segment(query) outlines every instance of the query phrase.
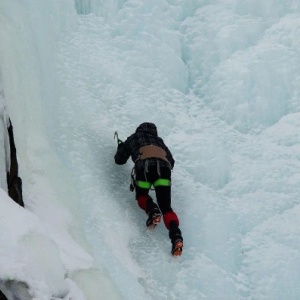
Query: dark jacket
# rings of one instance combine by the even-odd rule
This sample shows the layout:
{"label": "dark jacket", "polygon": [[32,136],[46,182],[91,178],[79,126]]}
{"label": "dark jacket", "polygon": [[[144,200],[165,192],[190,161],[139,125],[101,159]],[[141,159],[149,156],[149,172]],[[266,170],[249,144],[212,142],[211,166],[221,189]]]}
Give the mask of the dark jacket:
{"label": "dark jacket", "polygon": [[[136,165],[137,169],[144,166],[144,161],[139,158],[139,148],[143,146],[150,145],[158,146],[165,150],[167,155],[166,156],[170,164],[168,162],[161,160],[160,161],[161,166],[169,166],[174,167],[175,161],[170,151],[163,141],[157,134],[157,129],[155,124],[146,122],[137,127],[136,132],[129,136],[124,143],[120,143],[118,146],[117,152],[114,156],[116,164],[121,165],[126,163],[131,155],[132,160]],[[150,158],[148,161],[149,165],[156,163],[156,159]]]}

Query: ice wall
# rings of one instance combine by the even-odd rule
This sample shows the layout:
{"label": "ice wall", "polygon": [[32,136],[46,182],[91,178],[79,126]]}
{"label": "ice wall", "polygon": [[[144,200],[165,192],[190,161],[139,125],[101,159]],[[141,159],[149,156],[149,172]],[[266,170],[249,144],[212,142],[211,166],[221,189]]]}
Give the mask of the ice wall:
{"label": "ice wall", "polygon": [[74,0],[75,4],[75,7],[78,14],[88,14],[92,13],[102,17],[107,18],[114,16],[126,1],[127,0],[114,0],[110,1],[96,0]]}
{"label": "ice wall", "polygon": [[[0,59],[6,96],[15,126],[18,151],[22,164],[20,170],[26,186],[27,208],[42,219],[47,231],[60,250],[61,263],[67,270],[67,282],[59,282],[73,295],[95,299],[106,291],[111,292],[115,286],[103,270],[95,266],[89,245],[94,249],[94,257],[106,267],[126,298],[149,299],[223,299],[266,299],[299,298],[299,155],[299,1],[240,1],[158,0],[39,2],[35,0],[25,5],[16,1],[1,2],[0,34],[5,46],[0,48]],[[113,160],[116,145],[112,134],[117,129],[122,139],[146,119],[156,123],[176,158],[176,166],[173,175],[173,205],[180,217],[185,243],[184,256],[176,262],[169,256],[170,245],[163,225],[154,233],[144,230],[145,217],[135,205],[134,196],[128,192],[130,163],[123,167],[115,166]],[[47,238],[32,241],[36,245],[49,242]],[[52,257],[57,256],[56,247],[50,247]],[[89,244],[85,240],[81,231],[84,226]]]}
{"label": "ice wall", "polygon": [[[25,267],[21,271],[17,264],[16,258],[12,256],[0,255],[7,258],[7,263],[16,268],[13,274],[5,268],[5,261],[1,261],[0,276],[3,289],[8,293],[18,288],[13,285],[14,280],[23,282],[20,294],[13,296],[25,299],[25,292],[38,299],[48,299],[52,296],[61,299],[67,295],[77,297],[73,299],[99,299],[99,295],[119,299],[119,293],[108,275],[94,261],[82,230],[78,195],[72,175],[64,166],[51,144],[55,136],[55,131],[50,135],[46,128],[49,123],[56,122],[56,110],[60,97],[56,68],[58,47],[61,41],[76,24],[76,14],[73,1],[29,1],[25,3],[17,1],[0,1],[0,69],[2,73],[1,84],[5,98],[0,98],[1,115],[5,104],[13,122],[20,172],[23,182],[23,188],[26,210],[17,214],[17,208],[13,207],[7,210],[7,214],[16,215],[20,227],[24,226],[24,232],[16,230],[16,235],[13,241]],[[30,214],[27,210],[31,211],[39,221],[29,229],[33,233],[28,233],[23,223],[29,222]],[[7,228],[7,234],[15,229],[10,223],[14,218],[6,218],[2,220]],[[9,252],[14,247],[10,244],[2,250]],[[39,230],[41,226],[44,233],[40,236]],[[9,201],[5,197],[1,197],[1,201]],[[53,273],[49,274],[47,270],[53,269]],[[5,158],[1,154],[1,162]]]}
{"label": "ice wall", "polygon": [[200,6],[195,11],[194,18],[186,19],[183,24],[183,28],[186,35],[186,51],[190,72],[190,85],[198,96],[202,97],[226,122],[235,126],[238,130],[245,132],[272,125],[286,114],[299,111],[300,107],[298,98],[299,76],[299,41],[298,37],[300,28],[299,19],[299,1],[227,1],[225,5],[219,1],[211,1],[209,5]]}
{"label": "ice wall", "polygon": [[[296,300],[298,275],[295,267],[290,276],[287,270],[299,259],[297,246],[299,222],[296,217],[299,205],[298,146],[297,120],[298,114],[298,21],[299,17],[297,1],[155,1],[127,0],[120,9],[107,19],[90,9],[90,14],[80,16],[80,26],[72,38],[62,46],[62,61],[67,62],[67,68],[61,67],[61,79],[65,83],[63,109],[60,114],[61,124],[60,150],[81,179],[79,183],[86,202],[84,211],[90,240],[96,250],[105,243],[105,251],[96,253],[108,266],[129,299],[139,287],[130,284],[136,280],[151,298],[168,299],[185,298],[194,299],[209,298],[213,299],[258,298],[280,299],[285,294]],[[165,232],[161,227],[153,234],[143,231],[144,219],[134,206],[133,196],[126,193],[131,164],[118,168],[112,163],[116,145],[112,139],[114,129],[118,130],[121,138],[131,133],[146,118],[154,122],[174,153],[176,164],[173,176],[173,204],[180,217],[185,243],[184,255],[177,265],[165,254],[169,250]],[[73,149],[69,156],[64,149]]]}

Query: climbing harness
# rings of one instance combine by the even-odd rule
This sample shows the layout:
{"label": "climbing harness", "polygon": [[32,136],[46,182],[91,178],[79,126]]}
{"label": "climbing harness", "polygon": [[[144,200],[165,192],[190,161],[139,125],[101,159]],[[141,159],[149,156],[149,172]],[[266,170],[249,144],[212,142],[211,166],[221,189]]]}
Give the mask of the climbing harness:
{"label": "climbing harness", "polygon": [[[138,180],[136,180],[135,166],[132,170],[131,175],[131,181],[130,190],[132,191],[134,190],[136,186],[143,189],[149,189],[154,190],[156,187],[161,186],[171,186],[171,180],[162,178],[157,179],[157,180],[152,183],[148,181],[147,182],[148,164],[148,159],[146,159],[145,164],[144,171],[144,175],[146,179],[146,181]],[[157,173],[160,177],[161,176],[159,160],[157,160]],[[153,189],[152,187],[153,185]]]}
{"label": "climbing harness", "polygon": [[[152,145],[146,145],[139,149],[140,154],[135,163],[139,160],[145,160],[144,174],[146,181],[136,180],[136,173],[135,166],[132,168],[131,175],[130,191],[133,192],[136,187],[153,190],[159,186],[171,186],[171,180],[162,178],[157,179],[153,184],[147,181],[147,176],[149,164],[148,159],[151,158],[157,158],[157,175],[161,176],[159,160],[160,159],[164,160],[170,164],[166,157],[166,153],[165,150],[158,146]],[[117,130],[116,132],[115,130],[114,137],[117,141],[118,147],[123,141],[119,139]]]}

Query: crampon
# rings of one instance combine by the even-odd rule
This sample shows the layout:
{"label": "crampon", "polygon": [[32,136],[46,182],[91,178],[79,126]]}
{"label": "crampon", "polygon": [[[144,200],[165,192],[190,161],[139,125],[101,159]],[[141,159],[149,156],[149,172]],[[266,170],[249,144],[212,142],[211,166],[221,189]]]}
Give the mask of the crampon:
{"label": "crampon", "polygon": [[180,238],[179,240],[176,240],[173,244],[172,242],[172,247],[171,254],[174,256],[180,256],[182,254],[183,246],[183,242]]}
{"label": "crampon", "polygon": [[159,224],[161,220],[161,214],[159,213],[154,213],[156,214],[151,214],[147,220],[146,225],[149,228],[155,228],[157,224]]}

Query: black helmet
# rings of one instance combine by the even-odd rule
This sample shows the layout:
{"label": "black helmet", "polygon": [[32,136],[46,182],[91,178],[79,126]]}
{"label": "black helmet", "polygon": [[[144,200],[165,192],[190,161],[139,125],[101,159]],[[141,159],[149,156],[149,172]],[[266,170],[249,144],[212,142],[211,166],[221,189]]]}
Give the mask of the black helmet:
{"label": "black helmet", "polygon": [[150,122],[145,122],[141,124],[137,127],[136,132],[140,132],[141,131],[157,136],[157,129],[155,124]]}

